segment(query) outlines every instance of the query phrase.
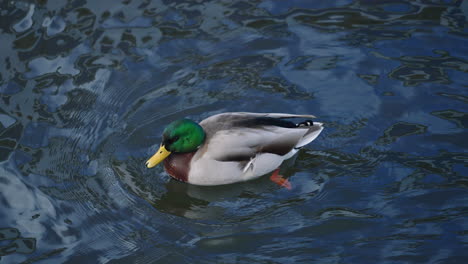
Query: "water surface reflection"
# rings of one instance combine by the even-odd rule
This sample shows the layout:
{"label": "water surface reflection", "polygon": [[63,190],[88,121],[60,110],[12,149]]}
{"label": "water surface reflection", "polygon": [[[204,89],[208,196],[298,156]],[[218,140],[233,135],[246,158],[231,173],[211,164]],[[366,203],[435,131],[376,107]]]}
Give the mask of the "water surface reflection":
{"label": "water surface reflection", "polygon": [[[466,189],[468,159],[466,155],[467,102],[466,83],[467,62],[466,27],[468,7],[465,1],[330,1],[317,3],[308,1],[137,1],[111,1],[39,1],[33,4],[26,1],[4,1],[0,3],[0,150],[0,256],[2,263],[292,263],[461,262],[466,259],[467,225]],[[187,117],[197,120],[226,111],[315,113],[327,127],[319,139],[282,167],[282,172],[294,186],[291,192],[280,188],[264,177],[250,182],[218,187],[199,187],[172,181],[161,168],[146,170],[144,160],[156,149],[164,125],[175,119]]]}

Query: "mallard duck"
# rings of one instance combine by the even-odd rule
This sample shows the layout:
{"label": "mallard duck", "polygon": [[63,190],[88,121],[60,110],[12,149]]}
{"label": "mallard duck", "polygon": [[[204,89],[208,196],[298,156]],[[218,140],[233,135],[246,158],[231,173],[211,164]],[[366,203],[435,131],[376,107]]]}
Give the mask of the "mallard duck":
{"label": "mallard duck", "polygon": [[232,112],[214,115],[202,120],[199,124],[189,119],[178,120],[171,123],[163,130],[162,142],[158,150],[146,163],[147,168],[152,168],[164,160],[164,166],[169,175],[178,180],[197,185],[222,185],[254,179],[274,171],[271,179],[278,184],[290,188],[289,182],[278,174],[279,168],[283,161],[290,158],[302,147],[316,139],[323,129],[322,124],[308,120],[296,124],[288,120],[292,118],[316,118],[312,115],[302,115],[279,113],[258,113]]}

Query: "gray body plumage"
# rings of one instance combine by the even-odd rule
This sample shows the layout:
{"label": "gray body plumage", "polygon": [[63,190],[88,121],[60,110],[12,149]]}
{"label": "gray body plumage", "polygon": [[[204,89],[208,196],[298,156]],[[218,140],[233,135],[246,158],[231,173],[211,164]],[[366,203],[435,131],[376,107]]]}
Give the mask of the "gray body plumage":
{"label": "gray body plumage", "polygon": [[323,129],[322,124],[317,122],[299,126],[288,120],[292,118],[316,118],[311,115],[301,115],[274,113],[242,113],[225,113],[212,116],[200,122],[206,134],[206,140],[193,157],[191,161],[188,177],[188,183],[200,185],[215,185],[226,184],[253,179],[271,172],[280,166],[283,161],[293,156],[300,148],[314,140]]}

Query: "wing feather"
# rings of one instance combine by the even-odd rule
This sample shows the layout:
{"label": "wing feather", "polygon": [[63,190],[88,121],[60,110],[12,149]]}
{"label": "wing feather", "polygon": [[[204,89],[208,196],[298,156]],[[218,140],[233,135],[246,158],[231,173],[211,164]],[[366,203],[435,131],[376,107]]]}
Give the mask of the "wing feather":
{"label": "wing feather", "polygon": [[248,161],[260,153],[270,153],[283,156],[290,152],[300,140],[307,130],[303,129],[293,129],[278,127],[270,127],[263,129],[253,129],[249,128],[229,130],[222,130],[215,133],[209,141],[207,152],[213,159],[220,161]]}
{"label": "wing feather", "polygon": [[200,152],[204,153],[214,160],[221,161],[228,161],[247,162],[254,158],[261,153],[269,153],[284,156],[300,143],[308,132],[310,128],[304,127],[296,127],[295,123],[285,120],[291,118],[316,118],[312,115],[302,115],[275,113],[261,113],[234,112],[230,113],[224,113],[212,116],[200,122],[200,124],[204,129],[207,134],[207,140],[202,148]]}

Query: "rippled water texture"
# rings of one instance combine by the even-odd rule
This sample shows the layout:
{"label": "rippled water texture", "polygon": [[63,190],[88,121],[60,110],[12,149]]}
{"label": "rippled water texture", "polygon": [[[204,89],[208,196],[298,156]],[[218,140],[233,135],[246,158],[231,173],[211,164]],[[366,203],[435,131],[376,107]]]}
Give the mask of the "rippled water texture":
{"label": "rippled water texture", "polygon": [[[467,154],[468,98],[468,1],[349,1],[148,1],[144,0],[70,1],[0,1],[0,263],[464,263],[468,258],[468,158]],[[249,182],[219,187],[197,187],[171,180],[160,166],[152,170],[145,169],[144,163],[158,146],[163,127],[172,120],[188,117],[198,121],[210,115],[227,111],[312,113],[327,127],[319,138],[282,166],[282,174],[289,178],[293,188],[291,192],[274,184],[266,177]]]}

